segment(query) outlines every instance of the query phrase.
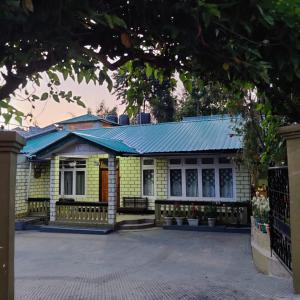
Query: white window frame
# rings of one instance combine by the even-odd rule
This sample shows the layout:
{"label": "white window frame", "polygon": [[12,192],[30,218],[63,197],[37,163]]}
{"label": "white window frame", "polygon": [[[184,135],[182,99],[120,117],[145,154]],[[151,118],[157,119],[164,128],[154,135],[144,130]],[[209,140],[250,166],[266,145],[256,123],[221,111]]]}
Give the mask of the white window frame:
{"label": "white window frame", "polygon": [[[233,164],[232,159],[230,163],[219,163],[219,158],[223,157],[227,157],[225,153],[224,155],[207,155],[197,156],[175,157],[168,157],[168,199],[171,200],[201,201],[211,201],[232,202],[236,201],[236,171],[234,163]],[[220,195],[219,169],[223,169],[224,168],[232,168],[233,184],[233,198],[221,198]],[[202,169],[214,169],[215,173],[215,197],[203,197],[202,182]],[[197,169],[198,175],[198,197],[186,197],[186,169]],[[171,189],[170,170],[180,168],[182,176],[182,196],[171,196]],[[214,158],[214,164],[202,164],[202,158]],[[197,159],[197,164],[186,164],[184,160],[188,158],[192,158]],[[181,163],[176,165],[171,165],[170,162],[171,159],[181,159]]]}
{"label": "white window frame", "polygon": [[[155,199],[156,195],[156,162],[155,158],[150,158],[151,157],[147,158],[142,158],[141,161],[141,191],[142,197],[146,197],[149,199]],[[145,195],[144,192],[144,180],[143,171],[146,170],[153,170],[154,181],[153,185],[153,195]],[[153,165],[144,165],[144,160],[153,160]]]}
{"label": "white window frame", "polygon": [[[85,162],[85,168],[76,168],[76,166],[71,168],[65,168],[63,164],[62,168],[60,167],[59,166],[60,180],[60,184],[61,188],[59,191],[59,196],[64,198],[71,197],[82,198],[86,197],[87,191],[87,173],[86,171],[87,163],[86,159],[67,159],[61,161],[71,161],[69,162],[80,160],[84,160]],[[84,173],[85,180],[84,189],[84,194],[82,195],[77,195],[76,192],[76,172],[78,171],[83,171]],[[72,172],[73,179],[72,194],[66,195],[64,193],[64,172]]]}

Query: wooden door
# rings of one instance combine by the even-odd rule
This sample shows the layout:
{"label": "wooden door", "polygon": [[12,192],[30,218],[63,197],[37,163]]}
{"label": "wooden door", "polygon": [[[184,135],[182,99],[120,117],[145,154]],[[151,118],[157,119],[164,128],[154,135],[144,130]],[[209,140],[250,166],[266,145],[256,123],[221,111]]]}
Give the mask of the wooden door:
{"label": "wooden door", "polygon": [[[100,202],[108,202],[108,169],[105,168],[105,169],[100,168],[100,181],[99,185],[100,189],[99,192],[100,198]],[[116,179],[117,197],[117,207],[121,206],[120,205],[120,184],[119,171],[118,169],[116,173],[117,181]]]}

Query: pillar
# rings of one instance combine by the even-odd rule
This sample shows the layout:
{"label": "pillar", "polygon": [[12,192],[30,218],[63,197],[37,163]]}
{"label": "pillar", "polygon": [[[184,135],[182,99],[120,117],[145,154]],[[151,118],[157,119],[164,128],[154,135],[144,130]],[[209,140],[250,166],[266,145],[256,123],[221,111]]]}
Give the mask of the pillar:
{"label": "pillar", "polygon": [[279,133],[286,139],[287,145],[288,170],[289,178],[290,207],[290,215],[291,237],[291,256],[292,260],[293,282],[294,290],[296,294],[300,294],[300,216],[300,157],[300,124],[284,127],[280,128]]}
{"label": "pillar", "polygon": [[116,173],[116,157],[113,155],[109,155],[108,160],[108,224],[113,226],[113,228],[116,224],[117,203],[117,194]]}
{"label": "pillar", "polygon": [[0,134],[0,191],[0,300],[14,300],[14,245],[15,213],[15,201],[16,167],[17,154],[24,145],[25,144],[25,140],[15,132],[1,131]]}
{"label": "pillar", "polygon": [[50,168],[50,222],[55,222],[56,218],[56,203],[59,199],[59,158],[60,157],[56,156],[51,159]]}

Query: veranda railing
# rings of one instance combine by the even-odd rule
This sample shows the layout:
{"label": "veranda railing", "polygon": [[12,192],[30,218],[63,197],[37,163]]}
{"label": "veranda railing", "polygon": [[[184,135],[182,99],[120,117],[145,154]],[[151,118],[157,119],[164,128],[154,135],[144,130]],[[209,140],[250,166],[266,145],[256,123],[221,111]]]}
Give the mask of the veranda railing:
{"label": "veranda railing", "polygon": [[251,206],[251,202],[223,202],[193,201],[181,201],[159,200],[155,200],[155,215],[156,225],[161,226],[164,222],[164,217],[175,217],[179,214],[186,218],[190,218],[193,214],[193,210],[197,210],[197,216],[201,224],[207,224],[207,220],[209,212],[211,207],[215,207],[216,211],[216,216],[217,224],[236,226],[250,226]]}
{"label": "veranda railing", "polygon": [[62,202],[56,202],[56,221],[63,223],[86,224],[90,224],[94,225],[101,224],[108,224],[108,204],[99,202],[78,202],[73,202],[68,203]]}

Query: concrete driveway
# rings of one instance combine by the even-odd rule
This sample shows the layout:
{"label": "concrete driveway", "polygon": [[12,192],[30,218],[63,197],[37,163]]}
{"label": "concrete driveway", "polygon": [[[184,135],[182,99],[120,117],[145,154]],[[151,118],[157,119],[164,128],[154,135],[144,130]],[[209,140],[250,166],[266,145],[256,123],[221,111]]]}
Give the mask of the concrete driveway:
{"label": "concrete driveway", "polygon": [[292,288],[290,280],[265,276],[257,272],[251,260],[250,239],[248,234],[226,233],[214,233],[171,231],[159,229],[152,229],[143,231],[119,232],[104,236],[24,232],[16,232],[16,299],[25,300],[47,299],[52,300],[78,300],[93,299],[108,300],[163,299],[233,300],[237,299],[246,300],[292,299]]}

